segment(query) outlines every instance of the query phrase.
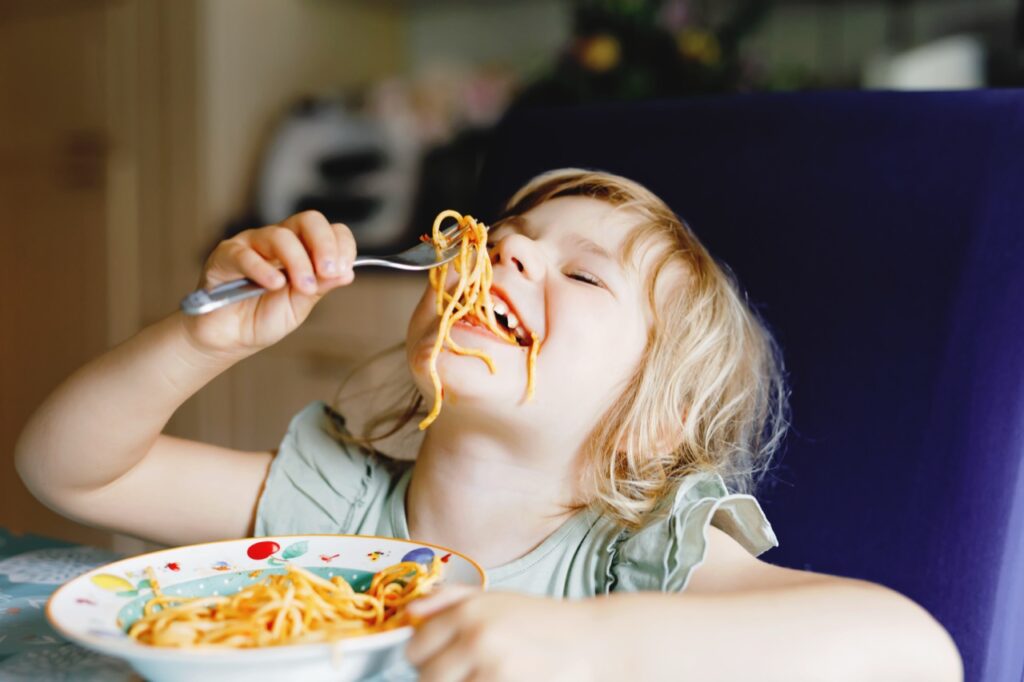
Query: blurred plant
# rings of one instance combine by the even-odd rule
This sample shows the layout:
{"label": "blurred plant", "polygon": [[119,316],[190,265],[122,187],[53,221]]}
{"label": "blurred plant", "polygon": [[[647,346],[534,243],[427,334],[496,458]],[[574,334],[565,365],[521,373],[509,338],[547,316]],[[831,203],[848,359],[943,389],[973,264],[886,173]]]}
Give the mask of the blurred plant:
{"label": "blurred plant", "polygon": [[768,0],[735,0],[731,2],[694,2],[690,0],[575,0],[573,37],[551,72],[526,88],[518,103],[537,104],[565,104],[596,100],[630,100],[749,89],[755,84],[751,78],[759,72],[744,65],[739,45],[763,19],[769,7]]}

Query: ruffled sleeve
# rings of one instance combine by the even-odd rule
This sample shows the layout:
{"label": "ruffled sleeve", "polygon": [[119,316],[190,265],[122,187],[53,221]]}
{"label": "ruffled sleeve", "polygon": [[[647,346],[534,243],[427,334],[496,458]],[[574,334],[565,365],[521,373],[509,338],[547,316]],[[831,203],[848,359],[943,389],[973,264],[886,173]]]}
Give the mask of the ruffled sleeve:
{"label": "ruffled sleeve", "polygon": [[693,572],[705,559],[707,548],[707,527],[714,525],[731,536],[755,557],[779,544],[774,532],[756,499],[752,495],[729,493],[722,477],[714,473],[699,473],[686,476],[677,488],[669,512],[638,531],[621,533],[609,549],[609,561],[606,575],[608,592],[656,591],[677,592],[685,590]]}
{"label": "ruffled sleeve", "polygon": [[356,534],[363,532],[366,525],[380,515],[387,496],[394,486],[401,472],[401,463],[373,455],[356,446],[339,442],[328,430],[328,421],[332,420],[344,430],[344,418],[320,399],[310,403],[293,417],[272,463],[257,508],[255,531],[256,536],[319,533]]}

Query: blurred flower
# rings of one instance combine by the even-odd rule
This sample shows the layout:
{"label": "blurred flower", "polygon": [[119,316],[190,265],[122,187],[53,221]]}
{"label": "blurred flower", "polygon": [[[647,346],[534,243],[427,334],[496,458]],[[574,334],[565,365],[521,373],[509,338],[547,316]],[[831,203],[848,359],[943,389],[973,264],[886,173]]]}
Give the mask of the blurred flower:
{"label": "blurred flower", "polygon": [[429,149],[447,144],[465,130],[471,128],[487,128],[493,126],[505,111],[519,85],[517,78],[509,69],[496,66],[473,67],[469,65],[452,63],[435,63],[421,68],[414,76],[381,81],[373,85],[364,96],[365,110],[375,118],[390,124],[413,138],[420,147]]}
{"label": "blurred flower", "polygon": [[754,81],[744,80],[742,43],[759,25],[771,4],[771,0],[724,0],[720,2],[689,0],[568,0],[573,8],[573,32],[571,41],[551,70],[523,89],[517,97],[517,104],[555,105],[597,101],[637,100],[734,91],[750,87]]}
{"label": "blurred flower", "polygon": [[719,42],[714,34],[706,30],[694,28],[688,28],[679,32],[677,36],[677,45],[680,52],[684,57],[698,62],[707,66],[717,65],[721,59],[721,50]]}
{"label": "blurred flower", "polygon": [[659,24],[669,31],[674,33],[682,29],[689,19],[690,13],[687,0],[668,0],[661,8],[658,15]]}
{"label": "blurred flower", "polygon": [[509,70],[497,67],[485,67],[475,73],[465,82],[461,98],[463,102],[463,117],[469,125],[482,128],[490,127],[496,124],[507,108],[518,85],[517,77]]}
{"label": "blurred flower", "polygon": [[575,47],[574,52],[579,63],[585,68],[596,73],[605,73],[616,67],[621,62],[621,46],[619,40],[614,35],[603,33],[579,39]]}

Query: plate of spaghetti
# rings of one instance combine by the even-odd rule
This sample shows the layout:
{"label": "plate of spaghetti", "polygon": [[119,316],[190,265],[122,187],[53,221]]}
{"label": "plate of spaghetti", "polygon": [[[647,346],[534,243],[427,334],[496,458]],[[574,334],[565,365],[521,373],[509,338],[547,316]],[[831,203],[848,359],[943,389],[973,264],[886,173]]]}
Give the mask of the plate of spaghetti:
{"label": "plate of spaghetti", "polygon": [[121,560],[90,571],[61,586],[48,600],[47,619],[59,634],[83,647],[124,659],[146,679],[161,682],[208,679],[250,681],[286,677],[305,680],[354,680],[405,666],[403,648],[413,629],[405,607],[445,583],[486,587],[486,573],[475,561],[457,552],[425,543],[367,536],[304,535],[238,539],[168,549]]}

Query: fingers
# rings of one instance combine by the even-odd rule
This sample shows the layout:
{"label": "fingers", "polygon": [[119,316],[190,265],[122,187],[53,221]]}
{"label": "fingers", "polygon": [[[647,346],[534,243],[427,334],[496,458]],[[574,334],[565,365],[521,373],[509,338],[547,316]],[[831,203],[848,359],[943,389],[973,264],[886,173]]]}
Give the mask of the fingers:
{"label": "fingers", "polygon": [[435,618],[417,627],[413,636],[407,645],[406,656],[412,664],[418,666],[435,656],[453,640],[458,631],[452,622],[440,622]]}
{"label": "fingers", "polygon": [[471,636],[460,636],[439,652],[417,664],[420,682],[461,682],[469,679],[475,669],[475,661],[471,655],[472,645]]}
{"label": "fingers", "polygon": [[[417,626],[414,634],[407,647],[406,654],[410,662],[417,666],[434,657],[451,644],[467,617],[466,602],[456,596],[452,597],[454,605],[449,604],[430,609],[437,614]],[[442,593],[428,599],[431,601],[439,601],[447,597]],[[423,613],[410,613],[414,618],[421,617]],[[419,606],[419,601],[414,601],[406,608],[410,608],[414,605]],[[455,590],[444,590],[450,594],[459,591]]]}
{"label": "fingers", "polygon": [[356,253],[355,242],[349,229],[341,223],[330,224],[320,211],[306,211],[293,215],[280,224],[296,232],[305,246],[317,273],[320,277],[328,279],[336,277],[351,269]]}
{"label": "fingers", "polygon": [[[323,294],[333,288],[348,284],[353,280],[352,266],[356,253],[356,245],[350,230],[343,224],[330,224],[322,214],[316,211],[307,211],[294,215],[279,224],[244,231],[232,238],[221,243],[211,256],[204,274],[204,285],[212,285],[243,275],[272,291],[291,284],[292,289],[307,295]],[[279,265],[284,267],[288,279],[278,270]]]}
{"label": "fingers", "polygon": [[418,599],[410,603],[407,607],[407,613],[414,618],[424,619],[461,601],[480,592],[480,588],[475,588],[465,585],[448,585],[441,588],[429,596]]}
{"label": "fingers", "polygon": [[287,281],[282,273],[250,247],[238,243],[231,255],[242,275],[256,282],[268,290],[275,290],[287,285]]}
{"label": "fingers", "polygon": [[311,259],[298,235],[289,228],[277,225],[259,229],[253,232],[250,239],[252,246],[260,255],[269,260],[278,260],[283,265],[292,286],[303,293],[311,295],[316,294],[318,289],[317,281]]}
{"label": "fingers", "polygon": [[251,247],[247,236],[243,233],[220,243],[209,256],[199,283],[200,288],[211,288],[219,284],[244,276],[271,290],[277,290],[287,285],[287,280],[281,272]]}
{"label": "fingers", "polygon": [[315,271],[322,278],[332,278],[338,275],[338,244],[332,227],[321,213],[314,211],[306,211],[290,217],[280,224],[296,233],[303,244]]}
{"label": "fingers", "polygon": [[351,231],[346,225],[340,223],[331,224],[338,244],[339,262],[339,269],[343,274],[345,270],[351,270],[352,266],[357,254],[357,249],[355,241]]}

